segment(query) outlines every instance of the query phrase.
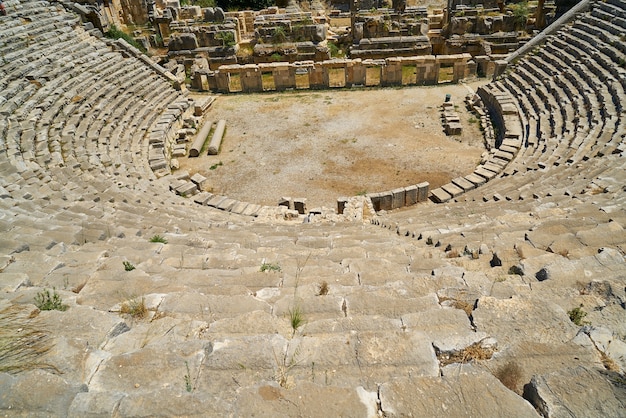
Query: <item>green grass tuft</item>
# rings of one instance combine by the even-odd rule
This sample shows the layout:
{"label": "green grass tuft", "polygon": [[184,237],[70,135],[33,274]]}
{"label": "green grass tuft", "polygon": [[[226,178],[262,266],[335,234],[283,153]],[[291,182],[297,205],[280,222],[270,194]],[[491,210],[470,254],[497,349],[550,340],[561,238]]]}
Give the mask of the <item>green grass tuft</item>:
{"label": "green grass tuft", "polygon": [[160,243],[167,244],[168,242],[166,238],[160,235],[156,234],[150,238],[150,242],[155,243]]}
{"label": "green grass tuft", "polygon": [[269,271],[274,272],[279,272],[283,271],[279,264],[275,263],[263,263],[260,268],[260,271],[263,272]]}

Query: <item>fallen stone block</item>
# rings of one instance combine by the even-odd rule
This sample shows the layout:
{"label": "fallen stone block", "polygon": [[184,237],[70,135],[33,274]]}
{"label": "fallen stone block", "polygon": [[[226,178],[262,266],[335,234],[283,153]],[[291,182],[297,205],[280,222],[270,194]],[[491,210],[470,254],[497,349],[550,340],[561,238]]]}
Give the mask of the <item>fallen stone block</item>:
{"label": "fallen stone block", "polygon": [[433,199],[436,203],[443,203],[448,201],[453,197],[441,188],[437,188],[437,189],[432,190],[431,195]]}
{"label": "fallen stone block", "polygon": [[207,178],[202,175],[198,173],[197,173],[192,176],[191,176],[190,180],[201,190],[204,186],[207,180]]}

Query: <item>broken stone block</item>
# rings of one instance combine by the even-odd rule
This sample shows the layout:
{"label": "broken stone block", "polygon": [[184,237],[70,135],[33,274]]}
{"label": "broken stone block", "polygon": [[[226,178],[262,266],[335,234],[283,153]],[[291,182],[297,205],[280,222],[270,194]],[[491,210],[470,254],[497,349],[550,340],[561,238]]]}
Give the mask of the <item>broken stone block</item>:
{"label": "broken stone block", "polygon": [[291,197],[283,197],[279,200],[278,205],[279,206],[283,206],[288,208],[289,209],[293,209],[293,201]]}
{"label": "broken stone block", "polygon": [[293,200],[294,210],[295,210],[300,214],[305,214],[306,212],[306,198],[297,198]]}
{"label": "broken stone block", "polygon": [[202,190],[207,180],[207,178],[202,175],[198,173],[197,173],[192,176],[191,176],[190,180],[198,187],[198,189]]}
{"label": "broken stone block", "polygon": [[524,397],[532,403],[544,417],[581,416],[590,416],[590,411],[597,411],[599,416],[622,416],[624,411],[622,403],[617,396],[616,389],[607,379],[598,372],[583,366],[569,368],[548,374],[533,376],[530,383],[524,387]]}

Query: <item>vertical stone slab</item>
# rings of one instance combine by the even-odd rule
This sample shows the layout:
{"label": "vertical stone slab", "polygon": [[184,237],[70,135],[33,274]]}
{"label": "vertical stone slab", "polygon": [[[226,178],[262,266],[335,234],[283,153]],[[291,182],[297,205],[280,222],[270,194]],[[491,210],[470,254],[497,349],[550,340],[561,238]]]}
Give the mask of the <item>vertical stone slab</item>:
{"label": "vertical stone slab", "polygon": [[217,91],[225,93],[229,93],[229,75],[228,71],[224,70],[222,71],[218,70],[216,73]]}
{"label": "vertical stone slab", "polygon": [[397,58],[387,58],[386,61],[386,65],[382,67],[381,81],[381,85],[387,86],[402,85],[402,63],[401,59]]}
{"label": "vertical stone slab", "polygon": [[309,73],[309,84],[311,89],[323,89],[328,88],[328,75],[323,66],[322,63],[316,62],[311,69]]}
{"label": "vertical stone slab", "polygon": [[396,209],[404,207],[405,203],[405,189],[403,188],[396,188],[390,192],[392,197],[392,209]]}
{"label": "vertical stone slab", "polygon": [[346,197],[339,197],[337,200],[337,213],[339,214],[343,214],[346,206],[348,202],[348,198]]}
{"label": "vertical stone slab", "polygon": [[365,82],[366,76],[366,68],[363,64],[361,59],[354,59],[352,67],[352,78],[350,81],[352,85],[365,85],[366,81]]}
{"label": "vertical stone slab", "polygon": [[418,190],[418,202],[426,201],[428,199],[429,187],[429,183],[427,182],[423,182],[416,185]]}
{"label": "vertical stone slab", "polygon": [[416,185],[412,185],[405,188],[405,206],[409,206],[414,205],[418,202],[418,189]]}
{"label": "vertical stone slab", "polygon": [[300,214],[305,214],[307,209],[306,208],[306,203],[307,199],[305,198],[295,198],[293,201],[294,209]]}
{"label": "vertical stone slab", "polygon": [[391,210],[393,207],[393,202],[392,193],[388,191],[386,192],[381,192],[381,198],[380,209],[383,210]]}
{"label": "vertical stone slab", "polygon": [[276,90],[280,91],[296,87],[295,74],[295,68],[291,68],[291,65],[288,63],[276,63],[274,66],[273,77],[274,75],[274,82]]}
{"label": "vertical stone slab", "polygon": [[247,93],[258,92],[262,92],[262,81],[261,72],[258,66],[253,64],[249,64],[244,66],[242,71],[240,75],[242,87],[242,91]]}

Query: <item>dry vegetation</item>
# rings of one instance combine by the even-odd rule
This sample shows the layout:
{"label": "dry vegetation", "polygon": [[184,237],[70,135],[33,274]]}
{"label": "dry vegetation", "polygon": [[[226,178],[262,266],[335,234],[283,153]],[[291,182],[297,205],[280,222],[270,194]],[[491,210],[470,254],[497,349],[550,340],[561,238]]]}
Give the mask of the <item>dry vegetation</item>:
{"label": "dry vegetation", "polygon": [[510,361],[498,368],[495,374],[495,376],[504,386],[513,391],[517,391],[522,377],[522,370],[520,366],[514,361]]}
{"label": "dry vegetation", "polygon": [[455,363],[467,363],[473,361],[487,360],[491,358],[495,351],[493,348],[488,348],[481,346],[480,342],[469,346],[460,351],[452,353],[437,353],[437,357],[440,363],[441,367]]}
{"label": "dry vegetation", "polygon": [[14,373],[41,368],[56,370],[54,366],[47,364],[42,357],[52,348],[52,341],[47,332],[39,328],[34,318],[40,311],[29,312],[14,305],[0,310],[0,372]]}

